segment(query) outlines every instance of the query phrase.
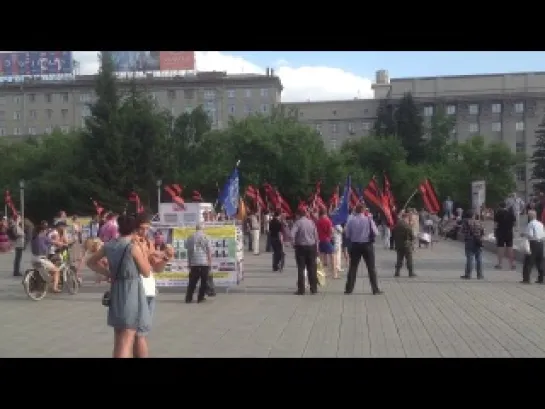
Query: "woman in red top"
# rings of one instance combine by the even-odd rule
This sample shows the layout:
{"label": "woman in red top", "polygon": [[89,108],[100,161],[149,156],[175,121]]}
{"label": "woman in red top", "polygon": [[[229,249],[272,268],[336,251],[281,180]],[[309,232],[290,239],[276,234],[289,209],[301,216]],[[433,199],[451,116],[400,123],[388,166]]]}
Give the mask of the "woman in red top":
{"label": "woman in red top", "polygon": [[332,242],[333,238],[333,225],[325,210],[323,209],[319,212],[319,217],[316,222],[316,226],[319,240],[319,251],[322,263],[325,267],[330,266],[333,273],[334,278],[338,278],[338,274],[333,255],[334,251],[334,247]]}

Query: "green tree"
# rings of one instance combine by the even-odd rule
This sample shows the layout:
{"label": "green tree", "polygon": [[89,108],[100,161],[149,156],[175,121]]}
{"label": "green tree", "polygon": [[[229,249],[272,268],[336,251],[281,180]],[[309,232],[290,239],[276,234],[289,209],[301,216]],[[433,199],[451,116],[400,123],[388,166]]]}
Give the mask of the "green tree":
{"label": "green tree", "polygon": [[407,153],[407,162],[411,165],[421,163],[425,160],[425,151],[424,147],[425,143],[424,136],[424,127],[422,118],[419,109],[410,93],[406,93],[401,100],[395,113],[395,117],[397,128],[397,136],[400,138],[401,142]]}
{"label": "green tree", "polygon": [[377,112],[377,118],[374,124],[374,135],[382,137],[387,136],[395,135],[397,131],[397,125],[395,117],[395,108],[390,100],[382,100],[379,105]]}
{"label": "green tree", "polygon": [[427,135],[429,136],[423,144],[424,157],[427,163],[444,163],[447,161],[452,150],[451,135],[455,125],[455,118],[446,114],[443,106],[438,106],[431,120]]}
{"label": "green tree", "polygon": [[545,192],[545,116],[541,123],[536,130],[535,133],[536,142],[534,146],[534,151],[532,155],[530,160],[533,165],[532,169],[531,178],[534,183],[534,189],[539,190],[537,191]]}

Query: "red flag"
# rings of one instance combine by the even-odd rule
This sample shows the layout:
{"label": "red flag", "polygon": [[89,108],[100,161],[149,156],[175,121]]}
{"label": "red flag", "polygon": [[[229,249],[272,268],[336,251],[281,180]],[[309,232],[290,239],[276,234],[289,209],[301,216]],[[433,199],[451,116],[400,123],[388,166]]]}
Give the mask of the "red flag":
{"label": "red flag", "polygon": [[[16,209],[12,199],[9,191],[7,190],[5,191],[4,200],[6,205],[11,209],[13,217],[17,217],[18,215],[18,213]],[[9,216],[6,213],[5,217]]]}
{"label": "red flag", "polygon": [[329,205],[330,209],[336,209],[339,205],[340,198],[339,189],[340,191],[339,185],[337,185],[329,200]]}
{"label": "red flag", "polygon": [[389,205],[387,197],[381,192],[378,184],[374,175],[366,187],[363,191],[363,195],[365,202],[372,206],[381,212],[388,226],[393,226],[394,222],[392,214]]}
{"label": "red flag", "polygon": [[194,190],[192,194],[192,200],[195,202],[202,202],[203,200],[201,195],[199,191]]}
{"label": "red flag", "polygon": [[278,209],[281,205],[278,195],[276,191],[270,184],[266,183],[262,186],[264,186],[265,193],[267,197],[268,197],[272,204],[274,209]]}
{"label": "red flag", "polygon": [[128,200],[135,203],[136,212],[138,213],[142,213],[144,212],[144,208],[142,204],[141,206],[141,201],[138,194],[135,192],[131,192],[131,193],[128,198]]}
{"label": "red flag", "polygon": [[419,190],[422,195],[423,201],[427,211],[431,213],[439,213],[441,209],[437,195],[432,183],[427,177],[418,187]]}
{"label": "red flag", "polygon": [[91,198],[91,200],[95,208],[96,213],[99,217],[101,215],[104,210],[104,208],[99,205],[97,201]]}
{"label": "red flag", "polygon": [[391,185],[389,180],[386,174],[384,174],[384,195],[386,195],[388,199],[389,205],[392,210],[396,209],[396,203],[395,198],[391,189]]}
{"label": "red flag", "polygon": [[179,184],[173,184],[169,186],[175,191],[177,196],[180,196],[182,192],[183,189],[182,188]]}
{"label": "red flag", "polygon": [[349,204],[349,208],[351,209],[358,205],[360,203],[360,199],[358,195],[355,191],[353,187],[350,187]]}
{"label": "red flag", "polygon": [[176,191],[170,186],[165,186],[164,189],[171,197],[172,201],[177,204],[183,208],[185,207],[185,203],[183,199],[177,195]]}
{"label": "red flag", "polygon": [[260,194],[259,190],[252,185],[249,185],[246,190],[245,195],[246,196],[252,199],[252,200],[257,207],[261,209],[265,209],[267,207],[266,206]]}

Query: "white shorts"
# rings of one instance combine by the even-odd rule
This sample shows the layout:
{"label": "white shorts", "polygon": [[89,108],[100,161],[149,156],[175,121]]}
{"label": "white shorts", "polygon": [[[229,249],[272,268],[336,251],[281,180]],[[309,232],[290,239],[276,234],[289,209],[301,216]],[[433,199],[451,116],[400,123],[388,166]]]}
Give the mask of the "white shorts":
{"label": "white shorts", "polygon": [[44,270],[48,271],[55,270],[56,266],[49,260],[48,260],[46,256],[35,256],[33,255],[31,260],[33,264],[36,263],[36,264],[40,264]]}

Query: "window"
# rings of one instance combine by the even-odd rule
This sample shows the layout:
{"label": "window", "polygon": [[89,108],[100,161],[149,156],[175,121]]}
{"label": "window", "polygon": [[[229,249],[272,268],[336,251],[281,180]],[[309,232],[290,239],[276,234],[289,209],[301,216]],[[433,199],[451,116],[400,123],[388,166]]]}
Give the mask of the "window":
{"label": "window", "polygon": [[322,125],[320,124],[316,124],[316,131],[321,134],[322,129]]}
{"label": "window", "polygon": [[36,99],[36,94],[32,93],[30,94],[28,94],[28,100],[30,103],[34,103]]}
{"label": "window", "polygon": [[519,102],[515,104],[515,112],[518,113],[523,113],[524,111],[524,104],[523,102]]}
{"label": "window", "polygon": [[7,97],[3,96],[1,97],[0,98],[0,105],[5,105],[6,103],[6,98]]}
{"label": "window", "polygon": [[176,115],[176,111],[175,107],[171,107],[170,111],[171,115],[175,117]]}
{"label": "window", "polygon": [[205,109],[211,111],[215,111],[216,109],[216,105],[215,101],[206,101],[205,104]]}
{"label": "window", "polygon": [[184,99],[186,99],[190,100],[194,99],[194,90],[184,90]]}
{"label": "window", "polygon": [[433,106],[427,106],[425,107],[424,108],[424,115],[425,117],[429,117],[433,116]]}
{"label": "window", "polygon": [[45,129],[45,134],[51,134],[52,132],[52,128],[51,126],[47,126]]}
{"label": "window", "polygon": [[19,111],[15,111],[13,114],[13,119],[16,120],[20,120],[21,118],[21,112]]}
{"label": "window", "polygon": [[30,110],[29,113],[29,117],[32,119],[37,119],[38,115],[37,116],[37,111],[35,110]]}
{"label": "window", "polygon": [[478,133],[479,131],[479,125],[476,123],[471,123],[469,126],[469,132],[472,133]]}
{"label": "window", "polygon": [[21,97],[19,96],[14,96],[13,99],[13,103],[16,104],[20,104],[21,102]]}
{"label": "window", "polygon": [[51,109],[47,109],[46,111],[46,115],[48,119],[51,119],[53,115],[53,110]]}
{"label": "window", "polygon": [[234,115],[236,112],[236,106],[234,104],[230,104],[228,108],[229,114]]}
{"label": "window", "polygon": [[455,115],[456,113],[456,105],[455,105],[452,104],[447,106],[447,114],[450,115]]}
{"label": "window", "polygon": [[269,109],[269,105],[267,104],[262,104],[261,107],[261,112],[263,113],[267,113]]}
{"label": "window", "polygon": [[68,133],[70,129],[69,126],[62,126],[60,127],[61,131],[61,132],[66,133]]}
{"label": "window", "polygon": [[501,113],[502,109],[502,105],[499,103],[496,103],[492,104],[492,113],[498,114]]}
{"label": "window", "polygon": [[0,120],[3,120],[1,121],[5,120],[5,111],[0,111]]}
{"label": "window", "polygon": [[251,98],[252,96],[252,90],[250,89],[246,89],[245,92],[245,97],[247,98]]}
{"label": "window", "polygon": [[492,131],[495,132],[501,132],[501,122],[493,122],[492,125]]}
{"label": "window", "polygon": [[353,123],[348,123],[347,126],[348,132],[351,134],[355,133],[354,132],[354,127]]}
{"label": "window", "polygon": [[338,129],[337,123],[332,123],[331,126],[331,132],[333,133],[337,133]]}
{"label": "window", "polygon": [[193,110],[194,109],[190,106],[187,106],[184,111],[186,113],[191,113]]}
{"label": "window", "polygon": [[231,98],[236,98],[236,91],[232,89],[228,90],[227,91],[227,97],[233,99]]}
{"label": "window", "polygon": [[0,128],[0,136],[5,136],[6,134],[5,128]]}
{"label": "window", "polygon": [[517,181],[524,182],[526,179],[526,169],[523,167],[518,167],[516,171],[516,175]]}
{"label": "window", "polygon": [[525,123],[522,121],[517,121],[515,124],[515,130],[518,131],[524,131],[525,127]]}
{"label": "window", "polygon": [[363,122],[362,125],[362,130],[367,131],[369,131],[371,128],[371,123],[369,122]]}
{"label": "window", "polygon": [[68,103],[69,101],[69,94],[66,92],[62,93],[61,94],[61,99],[63,103]]}
{"label": "window", "polygon": [[81,110],[81,115],[83,118],[87,117],[91,115],[91,111],[89,106],[83,106]]}
{"label": "window", "polygon": [[31,135],[36,135],[36,128],[34,127],[29,127],[28,130],[28,134]]}
{"label": "window", "polygon": [[66,119],[68,116],[68,109],[62,109],[61,111],[61,115],[63,119]]}
{"label": "window", "polygon": [[215,99],[216,97],[216,92],[213,90],[205,90],[204,93],[204,99],[210,100],[211,99]]}
{"label": "window", "polygon": [[249,105],[245,105],[244,110],[245,114],[250,114],[251,112],[251,107]]}
{"label": "window", "polygon": [[270,90],[266,89],[261,89],[260,92],[261,97],[268,97],[268,91]]}
{"label": "window", "polygon": [[45,94],[45,99],[46,103],[51,103],[53,102],[53,98],[52,94],[48,93],[49,94]]}
{"label": "window", "polygon": [[470,104],[469,107],[469,114],[474,115],[478,115],[479,113],[479,105],[477,104]]}
{"label": "window", "polygon": [[335,139],[331,139],[331,148],[333,149],[337,149],[337,140]]}
{"label": "window", "polygon": [[21,129],[19,127],[15,127],[13,131],[13,135],[21,135]]}
{"label": "window", "polygon": [[525,146],[523,142],[517,142],[516,145],[516,152],[519,153],[524,152],[525,150]]}
{"label": "window", "polygon": [[89,93],[84,93],[80,94],[80,102],[85,103],[90,103],[91,101],[91,94]]}
{"label": "window", "polygon": [[176,98],[176,90],[168,90],[167,92],[167,96],[169,100],[175,100]]}

